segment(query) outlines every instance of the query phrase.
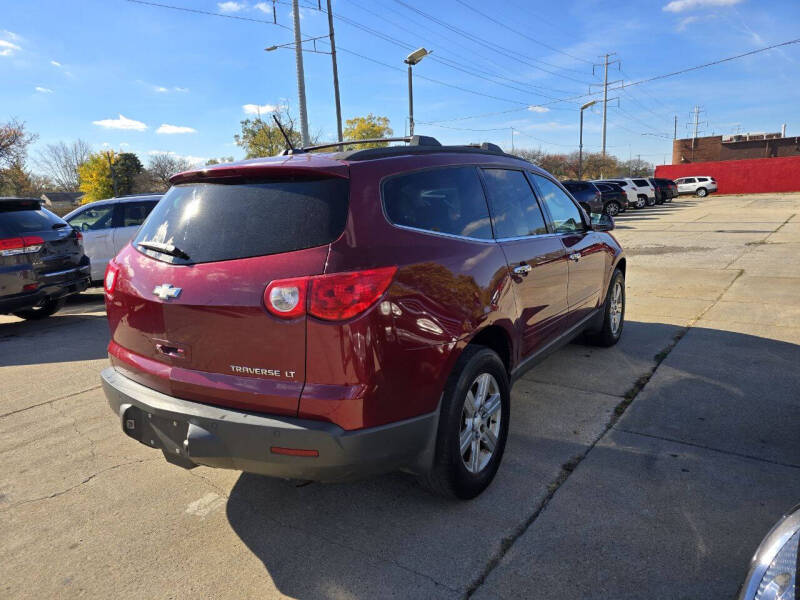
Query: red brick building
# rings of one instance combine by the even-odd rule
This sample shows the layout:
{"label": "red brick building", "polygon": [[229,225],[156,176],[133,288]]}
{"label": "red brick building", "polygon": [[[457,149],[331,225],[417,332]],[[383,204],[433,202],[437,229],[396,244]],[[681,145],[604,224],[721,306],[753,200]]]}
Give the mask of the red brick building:
{"label": "red brick building", "polygon": [[712,176],[717,180],[719,193],[759,193],[800,191],[800,136],[786,137],[780,133],[747,134],[683,139],[674,140],[672,164],[657,166],[655,176],[673,179],[696,175]]}

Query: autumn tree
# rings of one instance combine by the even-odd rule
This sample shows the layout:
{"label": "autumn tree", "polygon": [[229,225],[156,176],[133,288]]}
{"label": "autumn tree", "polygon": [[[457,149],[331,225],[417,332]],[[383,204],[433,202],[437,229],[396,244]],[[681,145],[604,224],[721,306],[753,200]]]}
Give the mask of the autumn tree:
{"label": "autumn tree", "polygon": [[114,195],[114,191],[109,162],[109,157],[113,165],[115,157],[114,151],[106,151],[93,154],[84,162],[78,167],[79,186],[79,190],[84,193],[81,202],[85,204],[99,200],[109,198]]}
{"label": "autumn tree", "polygon": [[[386,117],[374,115],[370,113],[365,117],[355,117],[346,121],[343,136],[345,140],[362,140],[389,137],[393,134],[389,119]],[[388,146],[388,142],[375,142],[377,143],[359,144],[358,148],[371,148]]]}
{"label": "autumn tree", "polygon": [[13,162],[7,167],[0,170],[0,196],[33,197],[39,197],[46,191],[51,188],[51,182],[45,177],[32,173],[25,168],[22,158]]}
{"label": "autumn tree", "polygon": [[10,167],[15,164],[19,165],[24,163],[28,146],[36,140],[38,136],[27,131],[24,123],[14,118],[5,123],[0,123],[0,168]]}
{"label": "autumn tree", "polygon": [[49,144],[39,151],[38,156],[35,161],[39,169],[50,178],[56,191],[72,192],[77,191],[79,186],[78,169],[89,157],[91,153],[91,149],[88,143],[83,140],[79,139],[69,144],[62,142],[55,144]]}
{"label": "autumn tree", "polygon": [[215,158],[211,158],[206,161],[206,166],[210,166],[220,164],[233,162],[235,157],[229,156],[227,157],[220,157],[219,159]]}
{"label": "autumn tree", "polygon": [[[302,147],[302,138],[298,125],[297,120],[286,106],[281,106],[268,115],[261,115],[241,121],[241,132],[234,135],[235,143],[245,150],[246,158],[254,158],[278,155],[286,149],[287,145],[283,135],[273,119],[273,115],[278,118],[293,147]],[[311,143],[318,143],[319,135],[311,136]]]}

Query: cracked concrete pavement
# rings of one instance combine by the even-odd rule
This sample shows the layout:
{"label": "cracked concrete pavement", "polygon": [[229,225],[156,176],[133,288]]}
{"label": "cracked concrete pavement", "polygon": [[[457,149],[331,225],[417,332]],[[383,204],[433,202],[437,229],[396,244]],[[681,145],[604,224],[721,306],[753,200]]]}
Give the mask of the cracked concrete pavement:
{"label": "cracked concrete pavement", "polygon": [[453,503],[429,496],[407,475],[394,474],[350,484],[305,486],[234,472],[199,468],[186,472],[123,435],[97,384],[108,336],[99,290],[80,295],[56,316],[38,324],[0,316],[0,528],[0,594],[7,598],[137,597],[202,598],[286,597],[303,598],[525,598],[570,597],[732,597],[741,581],[754,548],[781,512],[800,499],[800,437],[797,433],[800,381],[800,195],[682,198],[671,205],[622,214],[615,233],[629,253],[627,324],[621,343],[611,350],[571,344],[529,373],[514,387],[510,436],[504,462],[492,487],[473,502]]}

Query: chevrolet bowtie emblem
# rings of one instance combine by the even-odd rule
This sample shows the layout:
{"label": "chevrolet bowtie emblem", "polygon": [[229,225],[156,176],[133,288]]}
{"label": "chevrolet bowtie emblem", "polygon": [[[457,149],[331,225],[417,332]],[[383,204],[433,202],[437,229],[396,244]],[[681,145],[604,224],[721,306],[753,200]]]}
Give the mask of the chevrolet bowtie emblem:
{"label": "chevrolet bowtie emblem", "polygon": [[183,289],[174,287],[170,284],[165,283],[158,286],[153,289],[153,294],[164,300],[171,298],[177,298]]}

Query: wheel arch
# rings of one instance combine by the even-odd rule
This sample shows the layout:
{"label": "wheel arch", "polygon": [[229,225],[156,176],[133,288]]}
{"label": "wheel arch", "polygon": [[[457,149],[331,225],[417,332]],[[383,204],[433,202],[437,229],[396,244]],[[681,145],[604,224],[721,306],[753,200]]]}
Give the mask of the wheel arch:
{"label": "wheel arch", "polygon": [[512,343],[510,334],[501,326],[496,324],[492,324],[478,331],[468,342],[467,347],[479,345],[490,349],[496,352],[505,366],[507,372],[510,373],[512,366]]}

